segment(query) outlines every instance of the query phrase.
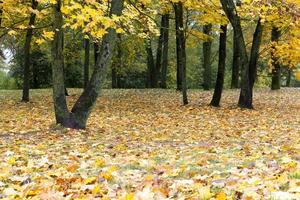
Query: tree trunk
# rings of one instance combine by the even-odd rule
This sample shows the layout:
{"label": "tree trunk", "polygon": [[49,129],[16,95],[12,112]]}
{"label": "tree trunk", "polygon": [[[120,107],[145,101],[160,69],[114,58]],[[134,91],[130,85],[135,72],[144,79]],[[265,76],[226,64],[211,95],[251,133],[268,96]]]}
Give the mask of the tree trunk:
{"label": "tree trunk", "polygon": [[161,78],[161,74],[162,58],[164,37],[164,25],[165,21],[163,15],[161,18],[161,22],[160,35],[158,41],[156,56],[156,66],[155,64],[156,69],[156,73],[157,79],[156,78],[157,84],[156,82],[155,85],[156,86],[160,85],[158,83],[159,82]]}
{"label": "tree trunk", "polygon": [[[235,89],[239,88],[239,80],[240,76],[241,62],[240,53],[238,47],[238,39],[236,34],[234,32],[233,35],[233,54],[232,71],[231,88],[231,89]],[[241,6],[241,2],[237,0],[236,2],[236,6]]]}
{"label": "tree trunk", "polygon": [[[180,38],[180,21],[183,21],[183,10],[180,9],[182,2],[179,2],[174,4],[175,16],[175,20],[176,38],[176,44],[177,62],[177,70],[176,76],[177,82],[177,89],[178,91],[182,91],[183,74],[181,73],[184,71],[179,68],[182,66],[181,61],[183,59],[179,58],[181,57],[181,47],[182,49]],[[182,23],[183,25],[183,22]],[[183,26],[182,27],[183,29]]]}
{"label": "tree trunk", "polygon": [[[63,75],[64,80],[65,94],[66,96],[70,96],[69,95],[66,84],[66,76],[65,65],[65,61],[63,58],[63,73],[64,77]],[[62,39],[63,37],[62,42],[62,51],[64,51],[64,31],[62,34]]]}
{"label": "tree trunk", "polygon": [[238,47],[237,47],[240,53],[241,63],[242,68],[241,85],[241,90],[238,105],[239,107],[244,108],[252,109],[253,108],[252,101],[252,96],[250,87],[249,72],[249,67],[246,46],[242,30],[241,23],[239,16],[237,14],[235,5],[233,1],[234,0],[221,0],[222,6],[228,18],[232,25],[234,30],[234,34],[236,34],[237,41]]}
{"label": "tree trunk", "polygon": [[[203,89],[206,90],[210,90],[211,86],[211,63],[212,45],[212,41],[210,40],[203,43],[203,70],[204,68],[203,75]],[[212,24],[208,24],[203,26],[203,33],[207,35],[211,36],[212,32]]]}
{"label": "tree trunk", "polygon": [[[109,29],[107,34],[102,38],[102,43],[99,55],[101,56],[97,59],[97,63],[90,80],[87,85],[85,89],[75,104],[70,112],[68,111],[65,94],[64,95],[63,68],[63,59],[62,44],[63,28],[63,18],[61,10],[61,0],[57,0],[57,4],[54,7],[54,20],[53,27],[55,34],[53,42],[52,51],[52,55],[53,63],[52,67],[53,75],[53,94],[55,111],[56,121],[60,124],[65,127],[79,129],[84,129],[86,126],[87,120],[100,92],[101,85],[104,81],[108,66],[111,59],[113,49],[116,38],[116,33],[114,29]],[[110,10],[110,16],[115,15],[121,15],[123,7],[123,0],[112,0]]]}
{"label": "tree trunk", "polygon": [[[272,61],[272,80],[271,89],[274,90],[279,90],[281,87],[281,67],[278,61],[278,57],[277,59],[273,52],[272,51],[271,57]],[[272,30],[272,35],[271,40],[274,44],[274,45],[278,42],[281,35],[281,33],[279,29],[275,27],[273,27]],[[275,47],[273,47],[273,50],[275,50]]]}
{"label": "tree trunk", "polygon": [[210,104],[211,105],[215,107],[219,107],[223,89],[225,72],[226,62],[226,51],[227,33],[227,25],[222,25],[221,28],[222,32],[220,33],[219,50],[219,59],[218,68],[217,77],[213,98]]}
{"label": "tree trunk", "polygon": [[181,81],[179,85],[180,87],[177,89],[181,89],[182,93],[183,103],[184,105],[188,104],[187,90],[186,77],[186,55],[185,36],[184,30],[183,15],[183,6],[182,2],[179,2],[174,4],[175,14],[176,30],[177,56],[177,69],[179,73],[180,79],[177,79]]}
{"label": "tree trunk", "polygon": [[89,75],[90,59],[90,41],[87,37],[85,40],[84,38],[84,47],[85,51],[84,62],[84,88],[86,87],[89,80]]}
{"label": "tree trunk", "polygon": [[120,88],[121,86],[120,84],[119,71],[122,67],[122,41],[121,36],[122,35],[118,34],[118,40],[116,46],[117,44],[117,50],[116,54],[117,58],[116,59],[114,63],[113,61],[112,68],[112,88]]}
{"label": "tree trunk", "polygon": [[161,78],[161,88],[167,88],[167,76],[168,62],[168,58],[169,40],[169,14],[164,14],[163,17],[164,21],[163,34],[163,44],[162,57],[162,61]]}
{"label": "tree trunk", "polygon": [[[23,88],[22,101],[24,102],[28,102],[29,100],[30,79],[30,56],[31,44],[33,33],[32,25],[33,26],[34,26],[36,17],[36,14],[32,13],[31,13],[29,21],[29,27],[26,34],[24,50],[24,62],[23,81]],[[34,10],[37,8],[38,3],[36,0],[32,0],[31,8]]]}
{"label": "tree trunk", "polygon": [[240,60],[240,56],[238,48],[238,39],[236,35],[237,34],[233,34],[233,54],[232,71],[231,88],[234,89],[240,88],[239,87],[239,73],[241,66],[240,68],[241,63]]}
{"label": "tree trunk", "polygon": [[287,76],[286,87],[290,87],[291,82],[292,70],[291,69],[287,69]]}
{"label": "tree trunk", "polygon": [[99,58],[99,44],[96,42],[94,42],[94,67],[96,67],[98,56]]}
{"label": "tree trunk", "polygon": [[153,54],[151,40],[149,37],[145,42],[147,57],[148,76],[148,88],[156,88],[157,86],[157,73],[154,59]]}
{"label": "tree trunk", "polygon": [[249,73],[250,87],[252,97],[253,95],[253,88],[256,80],[257,74],[257,66],[259,57],[259,53],[262,39],[263,33],[263,27],[261,21],[261,19],[259,19],[253,36],[253,39],[251,51],[249,63]]}

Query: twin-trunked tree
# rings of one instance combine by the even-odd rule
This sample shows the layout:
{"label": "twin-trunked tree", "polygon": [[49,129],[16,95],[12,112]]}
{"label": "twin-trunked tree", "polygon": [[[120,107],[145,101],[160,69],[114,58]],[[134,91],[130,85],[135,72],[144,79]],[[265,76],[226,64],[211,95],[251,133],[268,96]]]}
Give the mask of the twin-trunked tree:
{"label": "twin-trunked tree", "polygon": [[[58,0],[54,6],[54,15],[53,28],[55,33],[52,48],[52,54],[53,64],[52,68],[53,80],[53,95],[55,111],[56,121],[63,126],[66,127],[78,129],[84,129],[86,126],[87,120],[92,109],[99,95],[101,86],[105,78],[106,73],[112,54],[117,36],[116,30],[112,27],[107,29],[107,32],[102,39],[96,65],[91,77],[83,92],[71,110],[71,111],[68,110],[65,93],[63,70],[63,32],[63,22],[62,1]],[[111,2],[109,16],[111,17],[120,16],[122,12],[124,4],[124,0],[112,0]]]}

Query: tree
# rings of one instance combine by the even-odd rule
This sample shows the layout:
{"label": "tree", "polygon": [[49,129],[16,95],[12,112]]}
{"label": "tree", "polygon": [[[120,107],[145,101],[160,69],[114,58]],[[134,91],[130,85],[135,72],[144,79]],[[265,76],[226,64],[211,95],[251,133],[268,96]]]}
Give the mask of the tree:
{"label": "tree", "polygon": [[[233,54],[232,69],[231,86],[232,90],[233,89],[239,88],[239,80],[240,74],[239,76],[240,70],[240,64],[241,66],[240,57],[240,53],[238,47],[239,44],[238,43],[238,38],[234,31],[233,36]],[[238,0],[236,2],[236,7],[241,6],[241,2]]]}
{"label": "tree", "polygon": [[89,75],[90,59],[90,42],[89,38],[85,38],[84,41],[84,53],[85,51],[84,58],[84,89],[87,85],[89,80]]}
{"label": "tree", "polygon": [[[57,123],[69,128],[82,129],[86,127],[87,120],[92,108],[96,101],[100,91],[100,89],[106,74],[109,62],[111,58],[116,38],[116,32],[114,28],[109,28],[103,38],[99,53],[100,57],[97,59],[97,63],[90,80],[85,89],[75,104],[70,112],[67,106],[64,90],[63,71],[63,54],[62,50],[63,34],[63,17],[61,9],[62,5],[62,0],[57,0],[54,6],[54,15],[53,28],[55,33],[53,41],[52,52],[52,56],[53,62],[52,66],[53,80],[53,94],[55,113]],[[112,0],[110,8],[110,12],[109,16],[120,16],[123,8],[123,0]]]}
{"label": "tree", "polygon": [[163,88],[167,88],[167,78],[168,62],[169,40],[169,14],[164,14],[162,17],[163,24],[162,25],[163,36],[162,54],[162,61],[161,74],[161,78],[160,87]]}
{"label": "tree", "polygon": [[[203,44],[203,69],[204,67],[203,76],[204,80],[203,81],[203,89],[206,90],[210,90],[211,86],[211,63],[212,45],[212,41],[211,39],[207,41],[204,41]],[[209,36],[212,34],[212,24],[208,24],[203,26],[203,33]]]}
{"label": "tree", "polygon": [[[278,63],[278,58],[273,54],[275,53],[271,53],[272,65],[272,79],[271,88],[272,90],[276,90],[280,89],[281,85],[281,67],[279,61]],[[281,34],[280,30],[276,27],[273,27],[272,30],[271,40],[274,44],[275,46],[277,42],[278,42],[281,35]],[[275,48],[273,45],[273,49]]]}
{"label": "tree", "polygon": [[182,92],[183,103],[184,105],[188,104],[187,90],[186,79],[186,56],[184,27],[183,20],[183,6],[182,2],[177,2],[179,3],[174,3],[175,16],[176,36],[176,42],[177,62],[177,89],[181,90]]}
{"label": "tree", "polygon": [[250,85],[249,72],[248,57],[243,32],[242,30],[240,17],[239,17],[234,3],[233,0],[221,0],[222,6],[233,28],[234,32],[236,36],[238,47],[237,47],[240,53],[241,63],[242,69],[241,84],[241,88],[239,100],[238,105],[242,108],[253,108],[252,101],[252,94]]}
{"label": "tree", "polygon": [[148,73],[148,77],[147,84],[148,88],[156,88],[157,86],[157,74],[158,76],[156,65],[155,67],[155,62],[152,49],[152,43],[150,38],[148,38],[145,40],[145,44],[147,56],[147,61]]}
{"label": "tree", "polygon": [[[30,79],[30,56],[31,44],[33,33],[33,27],[35,24],[36,15],[33,11],[30,15],[29,24],[29,28],[27,31],[25,40],[24,51],[24,66],[23,85],[23,91],[22,100],[23,102],[27,102],[29,101],[29,97]],[[32,0],[31,5],[32,10],[34,10],[37,8],[38,4],[39,3],[35,0]]]}
{"label": "tree", "polygon": [[213,98],[210,104],[211,105],[215,107],[219,107],[223,89],[225,72],[226,60],[226,51],[227,33],[227,25],[222,25],[221,28],[220,38],[219,45],[219,61],[218,68],[217,77]]}

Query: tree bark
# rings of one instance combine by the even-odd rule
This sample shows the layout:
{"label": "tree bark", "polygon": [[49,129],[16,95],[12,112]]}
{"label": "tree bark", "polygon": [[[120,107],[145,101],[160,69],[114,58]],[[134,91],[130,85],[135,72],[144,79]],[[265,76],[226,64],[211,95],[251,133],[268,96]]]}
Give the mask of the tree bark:
{"label": "tree bark", "polygon": [[186,56],[185,35],[184,31],[183,14],[183,6],[182,2],[179,2],[174,4],[175,15],[176,31],[176,40],[177,48],[176,46],[177,52],[177,66],[178,74],[180,78],[176,81],[180,80],[178,89],[181,89],[182,93],[183,103],[184,105],[188,104],[187,90],[186,77]]}
{"label": "tree bark", "polygon": [[[31,44],[33,33],[32,25],[33,27],[35,23],[36,15],[35,13],[31,13],[30,16],[29,23],[29,27],[26,34],[24,49],[24,62],[23,81],[23,88],[22,101],[25,102],[29,102],[29,98],[30,80],[30,58]],[[31,7],[34,11],[37,8],[38,4],[39,3],[35,0],[32,0]]]}
{"label": "tree bark", "polygon": [[119,71],[122,67],[122,41],[121,36],[122,35],[118,34],[117,49],[116,55],[117,57],[115,61],[112,66],[112,88],[120,88],[121,86],[120,84]]}
{"label": "tree bark", "polygon": [[221,28],[222,32],[220,33],[219,50],[219,59],[218,68],[217,77],[213,98],[210,104],[211,105],[215,107],[219,107],[223,89],[225,72],[226,62],[226,51],[227,33],[227,25],[222,25]]}
{"label": "tree bark", "polygon": [[[206,90],[210,90],[211,88],[211,62],[212,46],[212,42],[211,40],[203,43],[203,70],[204,68],[203,75],[203,89]],[[212,24],[208,24],[203,26],[203,33],[207,35],[211,36],[212,32]]]}
{"label": "tree bark", "polygon": [[157,73],[154,59],[153,54],[151,40],[149,37],[145,42],[147,57],[148,76],[148,82],[147,84],[148,88],[156,88],[157,86]]}
{"label": "tree bark", "polygon": [[253,108],[252,99],[252,95],[250,87],[249,72],[249,66],[247,53],[246,46],[242,29],[241,24],[240,18],[237,13],[236,10],[235,4],[234,4],[233,0],[221,0],[222,6],[228,18],[232,25],[234,30],[234,34],[236,34],[237,41],[238,47],[237,47],[240,53],[242,71],[241,82],[241,88],[239,100],[238,105],[239,107],[244,108],[252,109]]}
{"label": "tree bark", "polygon": [[[55,111],[56,121],[60,124],[65,127],[79,129],[85,129],[87,120],[100,92],[101,85],[104,81],[108,66],[111,59],[113,49],[116,38],[116,33],[114,29],[109,29],[107,34],[103,37],[102,42],[101,48],[99,53],[100,57],[97,59],[97,63],[90,80],[87,85],[85,89],[75,104],[70,112],[68,111],[65,94],[64,93],[63,70],[63,54],[62,50],[63,22],[63,18],[61,10],[61,0],[57,0],[57,4],[54,7],[54,21],[53,26],[55,33],[52,49],[52,55],[53,63],[52,67],[53,75],[53,94]],[[121,15],[123,7],[123,0],[112,0],[110,9],[110,16],[115,15]]]}
{"label": "tree bark", "polygon": [[286,87],[290,87],[291,83],[292,70],[291,69],[287,69],[287,76]]}
{"label": "tree bark", "polygon": [[[239,80],[240,76],[241,62],[240,53],[238,47],[238,39],[236,34],[234,32],[233,35],[233,54],[232,71],[231,88],[231,89],[235,89],[239,88]],[[236,7],[241,6],[241,2],[237,0],[236,3]]]}
{"label": "tree bark", "polygon": [[257,22],[256,28],[254,33],[253,38],[252,46],[250,55],[249,66],[249,74],[250,86],[251,94],[253,97],[253,89],[257,76],[257,66],[259,57],[259,53],[262,39],[263,33],[263,26],[261,22],[261,20],[260,18]]}
{"label": "tree bark", "polygon": [[84,47],[85,51],[84,62],[84,88],[86,87],[89,80],[89,75],[90,59],[90,41],[87,37],[85,40],[84,38]]}
{"label": "tree bark", "polygon": [[162,60],[161,77],[161,88],[167,88],[167,77],[168,63],[168,59],[169,41],[169,14],[164,14],[163,17],[164,21],[163,32],[163,43],[162,56]]}
{"label": "tree bark", "polygon": [[99,46],[98,42],[94,42],[94,67],[96,67],[97,62],[99,55]]}
{"label": "tree bark", "polygon": [[[279,90],[281,87],[281,67],[278,61],[278,58],[274,55],[273,51],[271,55],[272,63],[272,80],[271,89],[274,90]],[[272,28],[272,33],[271,40],[274,44],[278,42],[281,35],[281,33],[279,29],[275,27]],[[273,47],[273,50],[275,50],[275,47]]]}
{"label": "tree bark", "polygon": [[231,88],[231,89],[235,89],[239,88],[239,75],[241,62],[240,61],[240,56],[238,48],[238,39],[236,35],[237,34],[233,34],[233,54],[232,71]]}

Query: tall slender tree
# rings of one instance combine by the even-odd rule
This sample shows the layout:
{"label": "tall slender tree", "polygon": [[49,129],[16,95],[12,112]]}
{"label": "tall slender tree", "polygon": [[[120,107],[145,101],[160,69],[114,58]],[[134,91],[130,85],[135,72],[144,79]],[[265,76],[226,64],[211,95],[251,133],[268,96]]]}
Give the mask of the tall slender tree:
{"label": "tall slender tree", "polygon": [[184,105],[188,104],[187,90],[186,75],[186,52],[185,35],[183,17],[183,6],[182,2],[179,2],[174,4],[175,15],[176,33],[176,41],[177,61],[177,67],[178,73],[177,71],[178,77],[177,82],[180,81],[178,85],[176,86],[180,86],[176,89],[180,89],[182,92],[183,103]]}
{"label": "tall slender tree", "polygon": [[147,87],[150,88],[156,88],[157,86],[157,72],[155,64],[155,62],[152,49],[152,43],[150,38],[148,38],[145,40],[145,44],[147,56],[147,62],[148,74]]}
{"label": "tall slender tree", "polygon": [[[271,89],[273,90],[277,90],[281,88],[281,67],[279,61],[278,63],[278,59],[274,54],[274,52],[271,53],[272,65],[272,78]],[[273,51],[275,50],[274,46],[279,40],[281,35],[281,31],[276,27],[273,27],[272,30],[271,40],[274,44],[273,47]]]}
{"label": "tall slender tree", "polygon": [[[22,101],[24,102],[28,102],[29,100],[30,79],[30,58],[31,44],[33,33],[33,27],[35,23],[36,17],[36,15],[33,11],[30,15],[29,23],[28,25],[28,29],[26,33],[25,43],[24,48],[24,62],[23,81],[23,88]],[[32,0],[31,2],[31,6],[32,10],[35,10],[37,8],[38,4],[39,3],[35,0]]]}
{"label": "tall slender tree", "polygon": [[[233,36],[233,52],[232,69],[231,87],[233,89],[239,88],[239,84],[240,72],[241,66],[240,53],[238,47],[239,44],[238,43],[238,38],[234,31]],[[238,0],[236,2],[236,7],[241,6],[241,2]]]}
{"label": "tall slender tree", "polygon": [[163,22],[164,20],[163,27],[163,42],[162,55],[162,59],[161,76],[161,80],[160,84],[161,88],[167,88],[167,79],[168,61],[169,41],[169,14],[164,14],[163,17]]}
{"label": "tall slender tree", "polygon": [[222,94],[223,89],[225,72],[226,62],[226,52],[227,34],[227,25],[222,25],[221,28],[220,38],[219,45],[219,60],[218,67],[217,78],[214,92],[212,101],[211,101],[210,105],[216,107],[220,106],[220,102]]}
{"label": "tall slender tree", "polygon": [[84,88],[86,87],[89,80],[89,76],[90,60],[90,40],[89,38],[85,38],[84,41],[84,48],[85,52],[84,61]]}
{"label": "tall slender tree", "polygon": [[[208,40],[208,41],[203,42],[203,79],[203,89],[206,90],[210,90],[211,86],[211,72],[212,74],[211,63],[212,45],[212,40]],[[211,36],[212,32],[212,24],[208,24],[203,26],[203,33],[204,33],[209,36]]]}

